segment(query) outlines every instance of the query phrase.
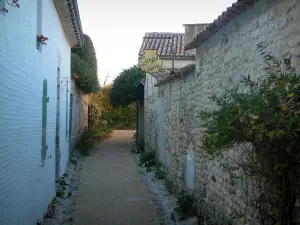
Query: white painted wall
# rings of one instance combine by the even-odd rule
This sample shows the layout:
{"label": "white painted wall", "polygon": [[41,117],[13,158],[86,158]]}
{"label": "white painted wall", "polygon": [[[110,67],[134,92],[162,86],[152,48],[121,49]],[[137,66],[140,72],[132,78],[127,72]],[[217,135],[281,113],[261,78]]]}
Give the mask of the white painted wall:
{"label": "white painted wall", "polygon": [[[37,0],[21,0],[21,8],[9,8],[7,15],[0,11],[0,73],[1,77],[0,84],[0,183],[0,225],[35,225],[38,219],[42,219],[48,204],[55,195],[55,140],[56,118],[56,88],[57,68],[60,64],[61,77],[70,77],[70,47],[65,36],[52,0],[43,0],[43,34],[49,38],[48,44],[40,51],[36,49],[37,9]],[[48,151],[46,160],[44,167],[39,167],[41,163],[42,108],[42,88],[44,79],[48,79],[48,95],[50,99],[48,106],[47,139]],[[64,87],[61,91],[61,175],[64,171],[68,160],[68,141],[65,137],[66,109],[65,99],[66,95]],[[61,62],[57,59],[60,54]]]}

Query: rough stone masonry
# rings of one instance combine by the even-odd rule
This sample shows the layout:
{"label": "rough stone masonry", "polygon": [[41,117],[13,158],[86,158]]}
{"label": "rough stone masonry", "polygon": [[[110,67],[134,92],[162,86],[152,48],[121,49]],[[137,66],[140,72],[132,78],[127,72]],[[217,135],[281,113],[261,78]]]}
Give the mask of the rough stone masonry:
{"label": "rough stone masonry", "polygon": [[[195,152],[195,189],[198,205],[198,213],[203,217],[203,223],[208,225],[217,224],[258,224],[258,212],[254,210],[247,204],[247,200],[255,195],[250,182],[238,182],[220,166],[226,161],[227,155],[217,161],[211,161],[207,160],[201,147],[202,143],[202,130],[200,125],[199,110],[215,107],[210,98],[213,94],[219,94],[234,86],[240,86],[241,75],[249,75],[255,79],[263,75],[264,64],[255,46],[261,42],[269,46],[265,50],[278,57],[287,57],[291,55],[293,64],[299,72],[300,66],[300,0],[259,0],[244,12],[236,16],[226,25],[205,41],[199,44],[196,51],[196,70],[187,76],[159,86],[159,92],[164,96],[164,126],[165,166],[168,172],[168,176],[175,182],[178,187],[185,185],[187,177],[186,170],[186,158],[187,152]],[[149,96],[145,89],[145,103],[147,107],[145,111],[145,142],[151,143],[152,148],[158,149],[158,122],[157,115],[159,111],[158,96]]]}

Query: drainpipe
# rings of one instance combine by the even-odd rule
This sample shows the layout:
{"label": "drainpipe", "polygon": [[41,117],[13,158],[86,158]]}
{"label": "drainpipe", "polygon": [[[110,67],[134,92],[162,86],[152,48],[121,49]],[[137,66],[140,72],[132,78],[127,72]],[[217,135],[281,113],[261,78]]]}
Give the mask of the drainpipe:
{"label": "drainpipe", "polygon": [[138,132],[139,134],[139,102],[138,97],[139,99],[138,95],[139,93],[138,89],[139,91],[139,85],[136,90],[136,137],[135,135],[136,139],[136,142],[139,143],[138,140],[139,140],[138,136],[139,138]]}

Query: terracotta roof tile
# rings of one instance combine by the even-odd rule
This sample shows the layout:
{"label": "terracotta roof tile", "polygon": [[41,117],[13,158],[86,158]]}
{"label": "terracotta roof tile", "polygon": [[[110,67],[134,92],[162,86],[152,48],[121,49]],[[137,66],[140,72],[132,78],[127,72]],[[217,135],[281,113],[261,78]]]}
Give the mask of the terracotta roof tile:
{"label": "terracotta roof tile", "polygon": [[222,13],[219,17],[207,26],[204,30],[197,34],[195,38],[184,47],[187,49],[191,49],[195,48],[202,42],[206,40],[223,26],[227,24],[230,20],[234,19],[236,15],[243,13],[245,11],[258,0],[237,0],[237,2],[233,3],[231,7],[228,7],[226,11]]}
{"label": "terracotta roof tile", "polygon": [[[179,57],[189,57],[193,58],[195,54],[185,52],[183,41],[184,39],[184,33],[177,33],[157,32],[153,32],[151,33],[145,33],[145,35],[139,52],[139,56],[144,55],[143,50],[157,49],[158,54],[162,57],[172,57],[172,39],[167,39],[173,37],[174,37],[173,42],[174,40],[174,56],[178,58]],[[147,39],[147,38],[151,38],[152,39]]]}

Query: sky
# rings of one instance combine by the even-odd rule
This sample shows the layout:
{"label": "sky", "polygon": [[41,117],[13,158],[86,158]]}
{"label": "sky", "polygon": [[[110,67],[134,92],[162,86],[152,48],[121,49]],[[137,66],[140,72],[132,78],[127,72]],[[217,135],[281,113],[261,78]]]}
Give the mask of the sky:
{"label": "sky", "polygon": [[78,0],[80,14],[83,32],[91,37],[95,48],[98,62],[98,74],[101,85],[105,77],[109,72],[109,81],[112,82],[115,77],[122,71],[138,63],[138,53],[142,43],[145,32],[184,32],[183,24],[204,23],[208,23],[212,22],[236,0],[141,0]]}

